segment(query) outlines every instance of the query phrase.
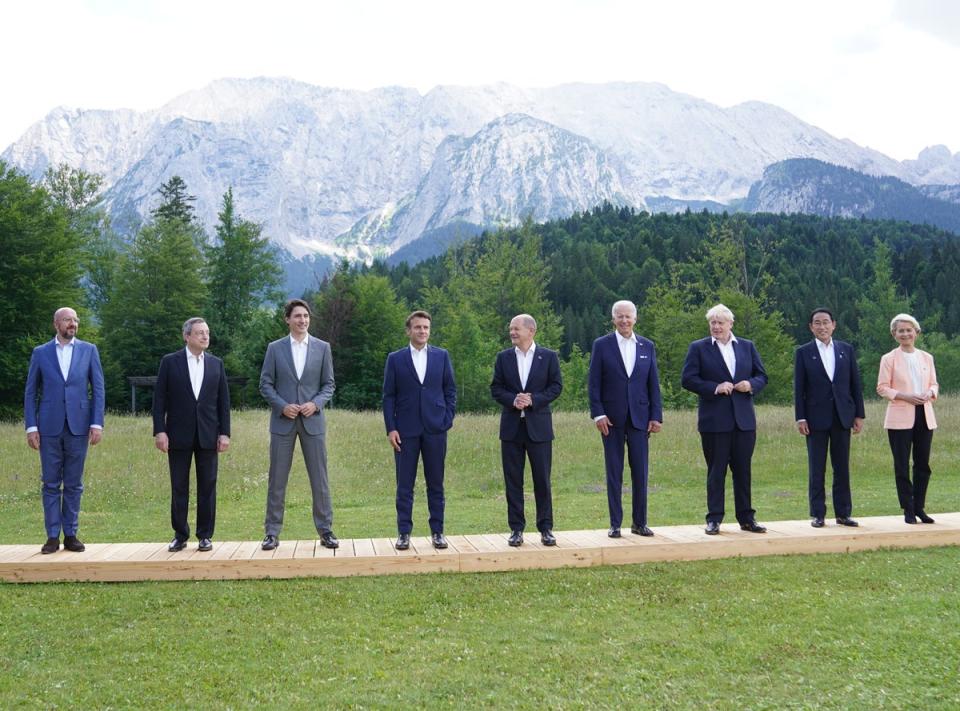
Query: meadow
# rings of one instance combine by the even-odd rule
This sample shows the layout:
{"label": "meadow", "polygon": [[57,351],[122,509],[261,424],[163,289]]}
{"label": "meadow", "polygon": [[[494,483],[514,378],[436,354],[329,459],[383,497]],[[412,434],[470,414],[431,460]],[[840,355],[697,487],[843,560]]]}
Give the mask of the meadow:
{"label": "meadow", "polygon": [[[957,547],[834,555],[779,557],[470,575],[438,574],[374,578],[102,584],[0,585],[0,708],[246,708],[268,704],[278,708],[486,707],[493,708],[850,708],[955,707],[959,705],[960,567]],[[169,485],[165,457],[154,449],[147,417],[111,416],[101,445],[90,451],[79,536],[87,542],[169,540]],[[393,461],[379,414],[329,411],[328,449],[336,533],[342,537],[395,536]],[[446,527],[448,535],[507,530],[495,415],[459,415],[449,438]],[[607,528],[606,499],[600,438],[586,414],[555,414],[553,485],[556,529]],[[235,412],[231,450],[220,458],[216,540],[255,540],[262,536],[267,464],[267,413],[252,410]],[[664,429],[651,443],[650,526],[703,522],[705,470],[692,411],[667,411]],[[752,488],[759,521],[807,518],[805,449],[790,408],[762,406]],[[43,543],[38,456],[27,448],[20,424],[0,424],[0,543]],[[853,440],[851,460],[855,517],[899,512],[880,402],[869,402],[866,430]],[[940,427],[934,438],[928,512],[959,511],[960,399],[943,397],[936,406]],[[313,537],[309,490],[303,464],[295,459],[281,540]],[[427,533],[424,491],[418,481],[414,535]],[[733,521],[729,484],[727,523]]]}

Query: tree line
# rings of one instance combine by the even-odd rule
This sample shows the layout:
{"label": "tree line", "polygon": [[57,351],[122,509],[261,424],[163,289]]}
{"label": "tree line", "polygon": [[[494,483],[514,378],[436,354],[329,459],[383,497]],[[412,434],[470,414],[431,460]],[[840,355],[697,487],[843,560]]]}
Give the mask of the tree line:
{"label": "tree line", "polygon": [[[654,214],[605,204],[561,220],[487,232],[417,265],[340,264],[304,296],[315,311],[310,330],[332,344],[337,385],[334,405],[354,409],[379,409],[383,368],[387,353],[406,344],[403,319],[415,307],[433,314],[432,342],[450,350],[457,376],[460,411],[494,411],[489,388],[495,353],[508,345],[507,324],[516,313],[529,312],[538,320],[537,342],[561,351],[564,388],[557,409],[587,410],[586,376],[592,340],[610,330],[610,307],[617,299],[628,298],[639,306],[638,331],[656,342],[665,402],[672,407],[692,406],[694,398],[679,387],[679,373],[689,342],[707,334],[705,310],[720,301],[734,310],[736,334],[755,340],[771,380],[759,398],[771,403],[791,401],[793,347],[810,338],[806,316],[815,305],[831,307],[839,323],[836,336],[856,345],[866,384],[873,381],[880,356],[893,347],[888,320],[899,311],[912,312],[925,328],[920,346],[934,353],[945,390],[960,376],[960,238],[933,227],[899,222],[792,215]],[[233,394],[235,401],[258,405],[257,380],[267,342],[284,334],[279,256],[256,224],[241,218],[230,188],[225,192],[214,234],[208,235],[193,215],[193,197],[177,175],[162,184],[148,220],[128,239],[115,234],[103,204],[100,177],[63,166],[52,168],[37,184],[0,162],[0,327],[5,335],[0,351],[0,410],[5,417],[19,418],[29,349],[53,336],[49,324],[56,307],[75,304],[82,317],[81,336],[98,344],[104,361],[109,407],[122,410],[129,406],[128,376],[154,374],[162,355],[182,347],[180,324],[191,315],[205,316],[212,331],[211,351],[224,358],[228,374],[250,378],[245,392]],[[150,392],[141,391],[139,407],[149,405]]]}

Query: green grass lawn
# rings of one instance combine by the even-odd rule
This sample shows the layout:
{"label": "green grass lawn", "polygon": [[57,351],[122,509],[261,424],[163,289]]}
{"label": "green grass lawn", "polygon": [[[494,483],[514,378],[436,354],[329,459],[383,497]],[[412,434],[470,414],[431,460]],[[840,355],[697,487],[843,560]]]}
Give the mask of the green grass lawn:
{"label": "green grass lawn", "polygon": [[[0,708],[250,708],[398,707],[643,708],[954,708],[960,706],[960,559],[956,546],[934,549],[638,565],[621,567],[464,575],[442,574],[374,578],[159,583],[0,585]],[[89,455],[80,534],[87,542],[168,540],[171,536],[166,458],[153,448],[148,418],[110,417],[104,442]],[[340,537],[395,536],[392,457],[378,415],[330,412],[328,442],[336,531]],[[507,530],[495,416],[459,416],[448,443],[446,532],[452,534]],[[556,529],[603,528],[608,524],[600,437],[586,415],[557,415],[553,478]],[[671,412],[651,448],[650,526],[702,522],[705,504],[704,467],[692,412]],[[260,539],[266,491],[267,417],[263,411],[235,413],[233,446],[221,459],[216,539]],[[762,407],[754,470],[754,503],[760,521],[807,517],[805,449],[788,408]],[[39,496],[39,463],[18,425],[0,425],[0,543],[42,543],[44,537]],[[869,404],[867,431],[853,439],[852,472],[855,517],[899,512],[880,403]],[[936,407],[940,426],[934,440],[928,512],[960,510],[957,475],[959,399],[942,398]],[[309,491],[301,460],[292,471],[283,539],[313,537]],[[427,533],[423,485],[417,491],[415,534]]]}

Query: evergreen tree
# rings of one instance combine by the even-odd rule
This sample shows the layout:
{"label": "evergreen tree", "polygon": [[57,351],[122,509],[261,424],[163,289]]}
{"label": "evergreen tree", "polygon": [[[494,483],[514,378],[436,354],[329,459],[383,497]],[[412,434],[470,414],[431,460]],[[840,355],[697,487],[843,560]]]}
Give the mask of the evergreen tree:
{"label": "evergreen tree", "polygon": [[[53,337],[52,324],[54,311],[61,306],[75,307],[83,316],[81,305],[80,270],[82,239],[71,227],[67,214],[43,188],[32,185],[26,176],[0,160],[0,332],[3,336],[0,340],[0,418],[22,417],[23,391],[30,354],[33,347]],[[85,328],[83,335],[88,339],[91,335]]]}
{"label": "evergreen tree", "polygon": [[121,240],[111,228],[109,218],[101,203],[102,176],[62,164],[47,169],[43,183],[53,199],[66,212],[71,228],[80,236],[82,243],[80,265],[83,276],[82,282],[87,303],[98,320],[109,293],[117,258],[121,250]]}
{"label": "evergreen tree", "polygon": [[872,265],[873,277],[862,297],[857,303],[859,328],[855,341],[866,393],[872,391],[868,384],[875,385],[881,356],[897,346],[890,333],[889,325],[892,318],[899,313],[909,313],[911,309],[911,302],[909,298],[897,293],[897,289],[892,277],[891,262],[891,251],[887,245],[876,240]]}
{"label": "evergreen tree", "polygon": [[242,375],[248,378],[249,396],[254,397],[267,336],[261,327],[270,321],[258,317],[262,315],[274,316],[274,308],[266,306],[279,301],[282,272],[276,251],[261,234],[261,227],[237,216],[231,187],[224,195],[214,244],[208,248],[206,270],[209,299],[208,320],[211,326],[212,348],[223,357],[228,375]]}
{"label": "evergreen tree", "polygon": [[126,376],[155,375],[162,356],[183,346],[181,326],[186,319],[195,316],[202,316],[207,294],[202,278],[202,257],[195,243],[194,230],[181,220],[159,220],[140,229],[127,253],[120,258],[110,298],[103,309],[104,365],[108,391],[108,402],[115,407],[126,403]]}
{"label": "evergreen tree", "polygon": [[195,209],[193,204],[196,200],[195,196],[188,194],[186,184],[180,176],[174,175],[159,187],[158,191],[161,197],[161,203],[150,213],[155,220],[181,220],[187,223],[193,222]]}

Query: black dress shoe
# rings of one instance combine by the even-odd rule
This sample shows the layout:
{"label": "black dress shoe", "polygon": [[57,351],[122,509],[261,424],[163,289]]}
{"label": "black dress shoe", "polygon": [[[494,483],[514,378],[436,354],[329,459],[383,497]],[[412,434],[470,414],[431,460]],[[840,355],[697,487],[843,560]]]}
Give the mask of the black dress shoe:
{"label": "black dress shoe", "polygon": [[916,518],[920,520],[923,524],[932,524],[936,521],[932,517],[928,516],[923,510],[918,510],[915,514]]}
{"label": "black dress shoe", "polygon": [[434,532],[431,538],[433,547],[437,549],[446,549],[448,546],[447,540],[445,538],[443,532]]}
{"label": "black dress shoe", "polygon": [[646,537],[650,537],[654,536],[653,531],[648,527],[644,525],[640,526],[635,525],[631,527],[631,533],[637,535]]}
{"label": "black dress shoe", "polygon": [[201,552],[206,552],[211,551],[213,547],[212,542],[210,538],[201,538],[198,545],[198,550]]}
{"label": "black dress shoe", "polygon": [[843,526],[852,527],[858,527],[859,523],[855,520],[847,516],[844,517],[839,517],[836,519],[836,523]]}
{"label": "black dress shoe", "polygon": [[[825,526],[825,522],[823,517],[814,517],[811,522],[811,526],[815,528],[821,528]],[[839,523],[839,518],[838,521]]]}
{"label": "black dress shoe", "polygon": [[557,543],[556,538],[549,529],[541,532],[541,541],[544,546],[555,546]]}
{"label": "black dress shoe", "polygon": [[908,512],[905,512],[904,517],[905,523],[910,524],[916,524],[917,520],[916,516],[912,513]]}
{"label": "black dress shoe", "polygon": [[766,533],[767,529],[763,526],[759,524],[754,520],[750,520],[750,521],[740,524],[740,529],[746,531],[754,533]]}
{"label": "black dress shoe", "polygon": [[339,547],[339,542],[333,531],[327,530],[321,534],[320,542],[323,547],[331,549],[335,549]]}
{"label": "black dress shoe", "polygon": [[186,541],[178,538],[174,538],[168,546],[168,552],[177,552],[183,550],[186,546]]}
{"label": "black dress shoe", "polygon": [[508,540],[508,544],[513,547],[520,547],[523,543],[523,532],[520,530],[513,530]]}
{"label": "black dress shoe", "polygon": [[607,534],[609,538],[621,538],[621,532],[620,528],[616,527],[610,527]]}
{"label": "black dress shoe", "polygon": [[395,550],[405,550],[409,549],[410,545],[410,535],[407,533],[400,533],[395,544]]}
{"label": "black dress shoe", "polygon": [[49,537],[43,546],[41,548],[41,554],[51,554],[58,551],[60,546],[60,542],[59,538]]}
{"label": "black dress shoe", "polygon": [[83,552],[85,549],[85,545],[75,536],[65,536],[64,538],[63,545],[66,550],[73,552]]}
{"label": "black dress shoe", "polygon": [[713,521],[708,521],[706,525],[705,532],[708,535],[718,535],[720,532],[720,526],[719,522]]}
{"label": "black dress shoe", "polygon": [[276,549],[279,545],[279,540],[277,536],[271,534],[267,534],[264,538],[261,544],[261,550],[272,550]]}

